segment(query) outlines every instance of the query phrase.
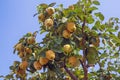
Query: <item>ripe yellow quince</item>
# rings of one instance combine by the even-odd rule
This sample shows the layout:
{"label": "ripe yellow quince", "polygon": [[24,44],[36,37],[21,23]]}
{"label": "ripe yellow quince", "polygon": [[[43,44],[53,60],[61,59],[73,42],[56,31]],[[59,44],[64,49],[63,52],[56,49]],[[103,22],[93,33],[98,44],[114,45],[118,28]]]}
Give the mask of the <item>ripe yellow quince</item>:
{"label": "ripe yellow quince", "polygon": [[44,57],[40,57],[39,62],[41,65],[46,65],[47,64],[49,60],[48,59]]}
{"label": "ripe yellow quince", "polygon": [[55,9],[52,7],[48,7],[46,10],[46,11],[48,14],[50,16],[55,13]]}
{"label": "ripe yellow quince", "polygon": [[70,44],[67,44],[63,46],[63,49],[65,53],[70,53],[72,50],[72,48]]}
{"label": "ripe yellow quince", "polygon": [[43,22],[45,19],[45,17],[43,13],[40,13],[38,16],[38,20]]}
{"label": "ripe yellow quince", "polygon": [[63,37],[67,39],[71,37],[72,35],[69,31],[65,30],[64,29],[62,36],[63,34]]}
{"label": "ripe yellow quince", "polygon": [[27,43],[30,44],[34,44],[35,42],[35,38],[31,36],[32,37],[28,37],[27,39]]}
{"label": "ripe yellow quince", "polygon": [[53,20],[49,18],[50,19],[46,19],[44,23],[46,27],[47,28],[51,28],[54,24]]}
{"label": "ripe yellow quince", "polygon": [[22,61],[19,66],[21,69],[26,69],[28,65],[28,62],[26,61]]}
{"label": "ripe yellow quince", "polygon": [[42,65],[38,62],[40,61],[35,61],[33,64],[33,65],[36,70],[38,70],[42,69]]}
{"label": "ripe yellow quince", "polygon": [[73,67],[78,67],[80,64],[80,62],[76,56],[71,56],[70,58],[69,56],[68,63]]}
{"label": "ripe yellow quince", "polygon": [[46,50],[46,58],[49,60],[54,60],[55,58],[55,54],[52,50],[48,50],[47,52]]}
{"label": "ripe yellow quince", "polygon": [[74,22],[68,22],[67,25],[67,30],[70,32],[75,32],[76,30],[76,26]]}

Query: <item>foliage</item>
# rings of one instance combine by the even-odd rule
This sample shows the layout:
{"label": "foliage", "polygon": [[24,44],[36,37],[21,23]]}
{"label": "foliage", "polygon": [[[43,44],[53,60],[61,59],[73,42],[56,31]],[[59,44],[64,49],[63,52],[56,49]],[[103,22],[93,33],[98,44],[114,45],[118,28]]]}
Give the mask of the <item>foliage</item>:
{"label": "foliage", "polygon": [[[56,4],[52,3],[48,5],[46,4],[41,4],[37,6],[38,13],[34,15],[38,15],[38,19],[40,24],[40,30],[33,33],[28,33],[23,36],[14,47],[14,53],[16,53],[20,57],[21,61],[14,61],[13,65],[11,66],[10,67],[11,73],[5,76],[0,76],[0,77],[6,79],[4,80],[10,79],[14,80],[18,79],[25,80],[58,80],[119,80],[120,72],[120,66],[119,62],[120,58],[120,38],[119,23],[119,19],[114,17],[110,18],[106,23],[104,20],[104,15],[100,12],[98,10],[97,6],[100,5],[99,1],[95,0],[79,0],[77,3],[72,5],[67,8],[64,8],[62,4],[60,5],[56,8],[52,7]],[[37,43],[36,38],[38,34],[45,34],[45,36],[42,41],[43,42],[38,42]],[[98,67],[95,66],[97,65]]]}

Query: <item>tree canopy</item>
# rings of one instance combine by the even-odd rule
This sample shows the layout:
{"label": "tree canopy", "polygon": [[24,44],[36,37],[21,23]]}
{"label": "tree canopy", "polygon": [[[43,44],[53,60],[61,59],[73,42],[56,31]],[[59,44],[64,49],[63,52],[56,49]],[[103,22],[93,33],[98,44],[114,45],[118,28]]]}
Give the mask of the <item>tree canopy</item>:
{"label": "tree canopy", "polygon": [[[75,4],[68,6],[70,7],[64,8],[63,4],[58,5],[60,6],[55,7],[56,3],[46,4],[45,3],[37,5],[37,10],[38,12],[33,16],[38,16],[38,20],[40,24],[40,28],[34,32],[33,33],[29,32],[26,34],[15,44],[13,53],[17,54],[20,57],[21,61],[14,61],[12,66],[11,64],[10,68],[11,72],[8,75],[4,76],[0,76],[2,78],[4,78],[4,80],[10,80],[10,79],[14,80],[18,79],[23,80],[119,80],[120,78],[120,39],[119,18],[112,17],[107,21],[105,23],[104,18],[105,17],[100,11],[99,13],[98,7],[101,3],[97,0],[80,0]],[[41,34],[45,34],[45,35],[41,42],[37,41],[36,37]]]}

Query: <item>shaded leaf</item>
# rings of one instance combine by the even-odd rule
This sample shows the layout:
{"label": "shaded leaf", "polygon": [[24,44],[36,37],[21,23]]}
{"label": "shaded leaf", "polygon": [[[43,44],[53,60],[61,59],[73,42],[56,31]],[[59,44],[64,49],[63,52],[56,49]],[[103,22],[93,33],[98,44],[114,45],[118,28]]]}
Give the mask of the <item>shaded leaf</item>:
{"label": "shaded leaf", "polygon": [[112,57],[111,55],[111,58],[118,58],[119,57],[119,53],[115,53]]}
{"label": "shaded leaf", "polygon": [[118,37],[120,40],[120,30],[118,33]]}
{"label": "shaded leaf", "polygon": [[49,7],[53,7],[56,3],[52,3],[48,5]]}
{"label": "shaded leaf", "polygon": [[11,69],[9,70],[14,70],[16,68],[13,66],[8,67]]}
{"label": "shaded leaf", "polygon": [[10,74],[6,75],[7,80],[8,79],[12,79],[13,77],[13,75],[8,75]]}
{"label": "shaded leaf", "polygon": [[93,0],[93,4],[98,5],[100,5],[99,1],[95,0],[94,2]]}
{"label": "shaded leaf", "polygon": [[117,69],[115,67],[111,66],[109,66],[108,69],[110,71],[115,71]]}
{"label": "shaded leaf", "polygon": [[100,55],[101,60],[102,59],[108,56],[108,54],[106,53],[104,53]]}

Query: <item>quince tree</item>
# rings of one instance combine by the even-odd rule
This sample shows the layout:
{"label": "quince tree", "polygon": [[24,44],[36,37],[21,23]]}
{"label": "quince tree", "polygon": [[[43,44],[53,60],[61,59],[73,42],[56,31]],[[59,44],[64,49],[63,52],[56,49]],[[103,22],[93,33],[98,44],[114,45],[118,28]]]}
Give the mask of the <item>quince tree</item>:
{"label": "quince tree", "polygon": [[[64,8],[62,4],[61,3],[58,7],[54,7],[56,3],[46,4],[45,3],[37,5],[37,10],[38,12],[33,16],[38,16],[38,20],[40,24],[40,30],[33,32],[34,33],[29,32],[26,34],[15,44],[14,49],[14,53],[15,53],[20,57],[21,61],[15,61],[14,60],[13,65],[10,66],[11,73],[5,76],[0,76],[6,80],[20,80],[73,80],[120,80],[120,38],[119,19],[114,17],[110,18],[106,23],[104,20],[104,15],[100,12],[98,11],[98,7],[101,3],[97,0],[80,0],[75,4],[68,6],[70,7]],[[45,34],[45,35],[41,42],[37,41],[36,37],[41,34]]]}

